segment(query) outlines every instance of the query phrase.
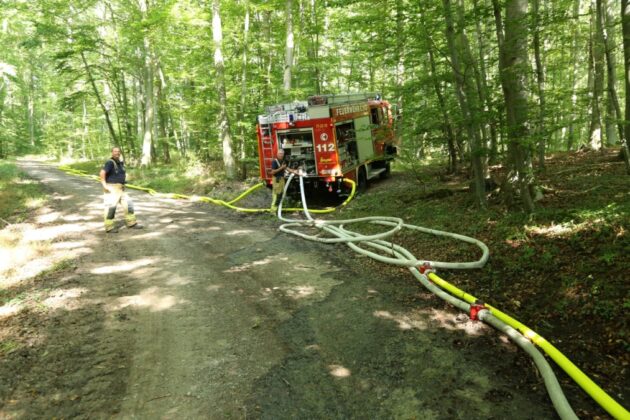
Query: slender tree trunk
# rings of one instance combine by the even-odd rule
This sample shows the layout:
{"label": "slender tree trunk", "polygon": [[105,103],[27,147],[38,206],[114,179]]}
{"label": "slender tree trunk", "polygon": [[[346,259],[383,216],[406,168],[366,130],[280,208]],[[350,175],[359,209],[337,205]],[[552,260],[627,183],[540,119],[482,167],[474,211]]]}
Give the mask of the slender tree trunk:
{"label": "slender tree trunk", "polygon": [[127,90],[127,86],[124,73],[125,72],[121,71],[121,84],[122,106],[122,110],[125,129],[125,135],[127,147],[132,157],[137,158],[137,150],[134,139],[133,128],[129,111],[129,103]]}
{"label": "slender tree trunk", "polygon": [[33,148],[35,145],[35,96],[35,80],[32,60],[30,63],[28,89],[28,100],[27,115],[30,144]]}
{"label": "slender tree trunk", "polygon": [[426,30],[426,23],[424,14],[420,13],[420,17],[422,26],[424,29],[424,35],[427,45],[430,68],[430,75],[439,106],[442,117],[443,130],[446,136],[449,155],[449,162],[448,169],[449,173],[453,173],[457,171],[457,159],[456,142],[453,127],[449,117],[445,99],[441,88],[436,69],[435,59],[433,51],[434,47],[429,34]]}
{"label": "slender tree trunk", "polygon": [[247,138],[246,127],[243,123],[245,116],[245,112],[247,93],[247,75],[248,53],[250,18],[250,12],[249,1],[245,0],[245,11],[243,41],[242,69],[241,84],[241,93],[239,113],[239,117],[241,121],[240,130],[240,143],[239,148],[241,160],[244,160],[246,156],[246,140]]}
{"label": "slender tree trunk", "polygon": [[[267,61],[266,75],[265,80],[265,100],[271,102],[269,97],[271,93],[272,85],[272,81],[271,76],[273,65],[273,54],[274,48],[268,48]],[[265,34],[267,42],[267,45],[273,45],[272,31],[271,30],[273,22],[271,16],[272,16],[271,11],[267,11],[263,13],[265,17],[264,20]]]}
{"label": "slender tree trunk", "polygon": [[443,0],[446,26],[446,35],[451,61],[452,68],[455,80],[455,87],[456,93],[464,118],[464,123],[471,146],[471,160],[473,172],[474,194],[475,200],[479,206],[486,207],[485,186],[483,164],[481,155],[482,150],[479,125],[477,121],[477,115],[472,111],[477,108],[471,105],[471,101],[475,100],[475,94],[470,87],[465,81],[461,63],[460,54],[456,47],[454,27],[450,0]]}
{"label": "slender tree trunk", "polygon": [[603,31],[602,36],[605,50],[607,74],[607,116],[606,120],[607,130],[607,142],[610,146],[616,144],[618,140],[623,143],[624,136],[621,110],[616,89],[616,81],[617,79],[615,67],[616,62],[614,53],[615,47],[613,37],[611,36],[614,30],[613,18],[610,14],[608,5],[604,2],[602,5],[602,0],[598,0],[598,7],[599,17],[602,21],[601,27]]}
{"label": "slender tree trunk", "polygon": [[118,146],[118,139],[110,117],[109,110],[102,100],[101,96],[97,87],[90,68],[88,64],[83,51],[80,53],[86,74],[88,76],[88,80],[91,86],[99,104],[104,114],[106,121],[107,127],[109,131],[111,138],[111,146]]}
{"label": "slender tree trunk", "polygon": [[630,4],[629,0],[621,0],[621,6],[622,28],[624,52],[625,106],[624,133],[623,153],[626,166],[626,171],[630,176],[630,155],[628,146],[628,142],[630,139]]}
{"label": "slender tree trunk", "polygon": [[294,44],[293,21],[293,0],[286,0],[286,15],[285,15],[287,27],[285,53],[284,71],[283,82],[283,92],[285,96],[289,94],[292,86],[292,71],[294,56]]}
{"label": "slender tree trunk", "polygon": [[[525,210],[529,213],[534,212],[534,201],[531,195],[530,186],[533,182],[533,176],[528,168],[529,150],[526,145],[528,132],[527,125],[528,108],[526,83],[529,66],[527,51],[527,0],[506,0],[506,17],[504,38],[499,36],[500,76],[504,92],[507,117],[508,139],[508,184],[512,178],[516,177],[520,194]],[[500,21],[500,12],[498,0],[492,0],[497,21],[498,32],[502,25]]]}
{"label": "slender tree trunk", "polygon": [[540,0],[533,0],[534,31],[533,38],[536,69],[538,95],[539,99],[539,110],[537,130],[538,162],[540,171],[545,171],[545,135],[545,114],[546,116],[545,103],[544,70],[541,53],[539,4]]}
{"label": "slender tree trunk", "polygon": [[[484,38],[481,23],[483,19],[479,13],[480,11],[477,0],[473,0],[473,4],[476,20],[476,26],[475,24],[478,46],[478,54],[479,66],[484,112],[488,116],[493,110],[492,103],[488,81],[486,66],[486,52]],[[485,118],[487,119],[490,132],[490,141],[488,153],[488,163],[491,165],[496,163],[497,159],[497,126],[494,118],[489,116]]]}
{"label": "slender tree trunk", "polygon": [[405,44],[404,40],[405,32],[404,23],[403,0],[395,0],[396,36],[396,46],[395,50],[396,70],[395,78],[396,96],[396,101],[398,108],[402,109],[404,106],[404,92],[403,88],[405,81],[405,67],[404,63],[405,55],[404,50]]}
{"label": "slender tree trunk", "polygon": [[[147,166],[151,165],[153,160],[154,136],[155,103],[154,90],[154,62],[151,47],[151,43],[146,33],[143,37],[143,47],[142,51],[143,65],[144,87],[143,91],[144,95],[144,115],[141,166]],[[146,19],[148,14],[148,0],[140,0],[140,10],[144,19]]]}
{"label": "slender tree trunk", "polygon": [[86,144],[89,133],[88,120],[87,106],[85,98],[83,99],[82,104],[82,128],[83,126],[81,137],[81,157],[85,159],[87,157],[86,150]]}
{"label": "slender tree trunk", "polygon": [[568,130],[567,151],[572,150],[575,139],[575,123],[576,115],[575,111],[577,107],[577,92],[578,70],[578,62],[579,52],[578,48],[579,22],[579,16],[580,0],[574,0],[572,17],[573,23],[572,46],[572,56],[571,91],[571,110],[569,114],[570,122],[569,120]]}
{"label": "slender tree trunk", "polygon": [[171,161],[169,141],[170,143],[169,131],[167,130],[168,120],[167,95],[166,91],[168,86],[160,63],[158,62],[157,68],[159,77],[158,78],[157,92],[158,108],[158,116],[157,125],[159,132],[158,138],[162,151],[164,163],[169,164]]}
{"label": "slender tree trunk", "polygon": [[[0,78],[0,127],[3,126],[3,114],[5,107],[5,100],[7,92],[7,84],[8,82]],[[5,142],[4,136],[0,135],[0,159],[5,159],[8,155],[8,151]],[[6,19],[2,22],[6,24]],[[5,33],[7,31],[2,31]]]}
{"label": "slender tree trunk", "polygon": [[314,69],[313,74],[314,81],[315,85],[315,93],[319,95],[321,92],[321,79],[319,57],[319,51],[320,47],[319,42],[319,27],[317,15],[316,0],[311,0],[311,21],[313,34],[312,37],[312,45],[311,49],[312,65]]}
{"label": "slender tree trunk", "polygon": [[219,134],[223,152],[223,161],[227,178],[232,180],[235,176],[235,166],[229,120],[228,115],[224,70],[224,61],[222,53],[222,29],[219,5],[219,0],[213,0],[212,5],[212,27],[214,47],[214,63],[216,75],[216,85],[218,93],[220,110],[219,113]]}
{"label": "slender tree trunk", "polygon": [[591,100],[591,119],[589,129],[589,139],[590,147],[595,150],[603,148],[601,112],[601,98],[603,93],[604,75],[604,52],[602,34],[601,22],[597,17],[597,9],[596,0],[592,0],[591,5],[592,20],[594,20],[594,25],[592,25],[592,63],[594,71],[593,76],[593,86]]}

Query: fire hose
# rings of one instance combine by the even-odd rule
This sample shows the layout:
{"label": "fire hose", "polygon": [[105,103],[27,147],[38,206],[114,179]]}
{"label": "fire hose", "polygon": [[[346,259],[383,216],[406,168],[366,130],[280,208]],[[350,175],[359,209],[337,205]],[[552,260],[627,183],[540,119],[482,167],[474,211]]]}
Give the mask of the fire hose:
{"label": "fire hose", "polygon": [[[484,267],[490,252],[484,243],[468,236],[406,224],[400,218],[374,216],[343,220],[317,220],[312,217],[306,201],[303,178],[299,177],[301,198],[304,214],[307,220],[285,218],[282,214],[284,198],[291,182],[296,175],[291,174],[285,186],[277,212],[278,218],[285,223],[278,228],[282,231],[308,240],[325,243],[345,243],[356,252],[382,262],[407,267],[415,278],[427,289],[452,305],[470,314],[472,320],[482,320],[505,334],[531,357],[541,374],[546,388],[555,409],[561,419],[578,419],[566,398],[552,368],[534,344],[538,346],[553,360],[604,409],[616,419],[630,419],[630,413],[603,390],[556,348],[549,342],[525,325],[494,307],[481,301],[437,276],[435,268],[456,269],[467,269]],[[472,262],[447,262],[419,260],[408,250],[384,239],[404,228],[462,241],[476,245],[483,251],[479,260]],[[366,235],[351,231],[345,226],[359,223],[374,224],[389,227],[384,232]],[[314,228],[320,231],[315,234],[308,234],[297,229]],[[362,247],[366,246],[381,252],[374,252]],[[323,237],[322,232],[329,235]]]}

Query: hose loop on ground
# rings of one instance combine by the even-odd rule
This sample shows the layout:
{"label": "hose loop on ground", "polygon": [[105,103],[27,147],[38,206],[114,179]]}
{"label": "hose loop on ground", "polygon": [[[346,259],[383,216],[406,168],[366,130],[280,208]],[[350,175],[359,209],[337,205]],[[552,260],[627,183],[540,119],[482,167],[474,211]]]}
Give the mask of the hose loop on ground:
{"label": "hose loop on ground", "polygon": [[[313,241],[325,243],[344,243],[358,253],[385,263],[407,267],[423,286],[452,305],[468,313],[472,304],[477,305],[478,299],[442,279],[435,273],[434,268],[455,269],[483,268],[489,257],[489,249],[483,242],[467,236],[403,223],[402,219],[393,217],[368,217],[345,220],[313,220],[308,208],[301,176],[300,183],[303,211],[307,220],[289,219],[282,215],[282,204],[294,175],[292,174],[287,181],[277,213],[279,219],[285,223],[280,226],[281,231]],[[560,418],[573,420],[578,419],[566,398],[550,365],[534,344],[538,345],[598,403],[613,416],[620,419],[630,419],[630,413],[607,394],[554,347],[543,338],[521,323],[490,305],[485,304],[477,314],[480,319],[504,333],[533,359],[543,378],[547,391]],[[407,249],[385,240],[403,228],[432,235],[450,238],[472,244],[480,248],[482,255],[476,262],[448,262],[419,260]],[[379,234],[365,235],[350,230],[345,226],[362,222],[393,227]],[[337,238],[323,237],[318,234],[308,234],[298,231],[299,227],[316,228]],[[420,271],[417,267],[429,265],[429,270]],[[376,252],[365,249],[366,246],[373,248]]]}

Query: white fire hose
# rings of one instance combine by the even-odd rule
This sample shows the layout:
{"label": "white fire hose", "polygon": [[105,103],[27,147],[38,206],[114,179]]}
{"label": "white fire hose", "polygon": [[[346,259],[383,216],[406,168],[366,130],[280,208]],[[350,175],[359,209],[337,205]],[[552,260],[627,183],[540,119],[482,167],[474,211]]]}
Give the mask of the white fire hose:
{"label": "white fire hose", "polygon": [[[345,243],[356,252],[382,262],[407,267],[411,272],[425,287],[438,296],[461,310],[469,312],[471,308],[470,304],[444,291],[427,278],[428,272],[421,272],[418,267],[428,265],[433,268],[458,269],[482,268],[489,257],[488,247],[482,242],[467,236],[406,224],[400,218],[374,216],[343,220],[314,220],[308,210],[304,189],[303,177],[299,176],[302,205],[307,220],[289,219],[282,215],[282,207],[288,188],[295,175],[291,173],[285,186],[276,216],[285,223],[278,228],[283,232],[313,241],[325,243]],[[384,239],[404,228],[414,230],[433,235],[451,238],[476,245],[482,250],[482,258],[473,262],[446,262],[419,260],[406,249]],[[561,419],[578,419],[568,402],[550,365],[534,344],[515,329],[497,318],[488,310],[482,309],[479,313],[479,318],[504,333],[533,359],[543,378],[548,393],[557,412]],[[390,229],[378,234],[364,235],[348,230],[344,226],[363,222],[391,227]],[[316,228],[322,231],[314,235],[298,231],[297,228]],[[390,256],[387,256],[362,248],[359,244],[368,246]],[[321,236],[323,231],[330,236]]]}

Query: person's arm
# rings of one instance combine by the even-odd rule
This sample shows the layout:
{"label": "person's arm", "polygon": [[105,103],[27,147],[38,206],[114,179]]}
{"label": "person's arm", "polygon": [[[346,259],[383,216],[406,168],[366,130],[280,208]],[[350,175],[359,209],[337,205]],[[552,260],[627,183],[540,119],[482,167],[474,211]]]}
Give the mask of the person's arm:
{"label": "person's arm", "polygon": [[276,161],[274,161],[272,165],[271,174],[274,175],[286,169],[287,166],[286,163],[284,163],[279,167],[275,169],[272,167],[277,165]]}
{"label": "person's arm", "polygon": [[104,169],[101,169],[99,176],[101,183],[101,184],[103,187],[103,189],[108,190],[105,179],[106,175],[106,173]]}
{"label": "person's arm", "polygon": [[108,171],[110,170],[108,166],[109,166],[109,160],[105,165],[100,171],[99,176],[101,184],[104,190],[109,191],[106,184],[106,176]]}

